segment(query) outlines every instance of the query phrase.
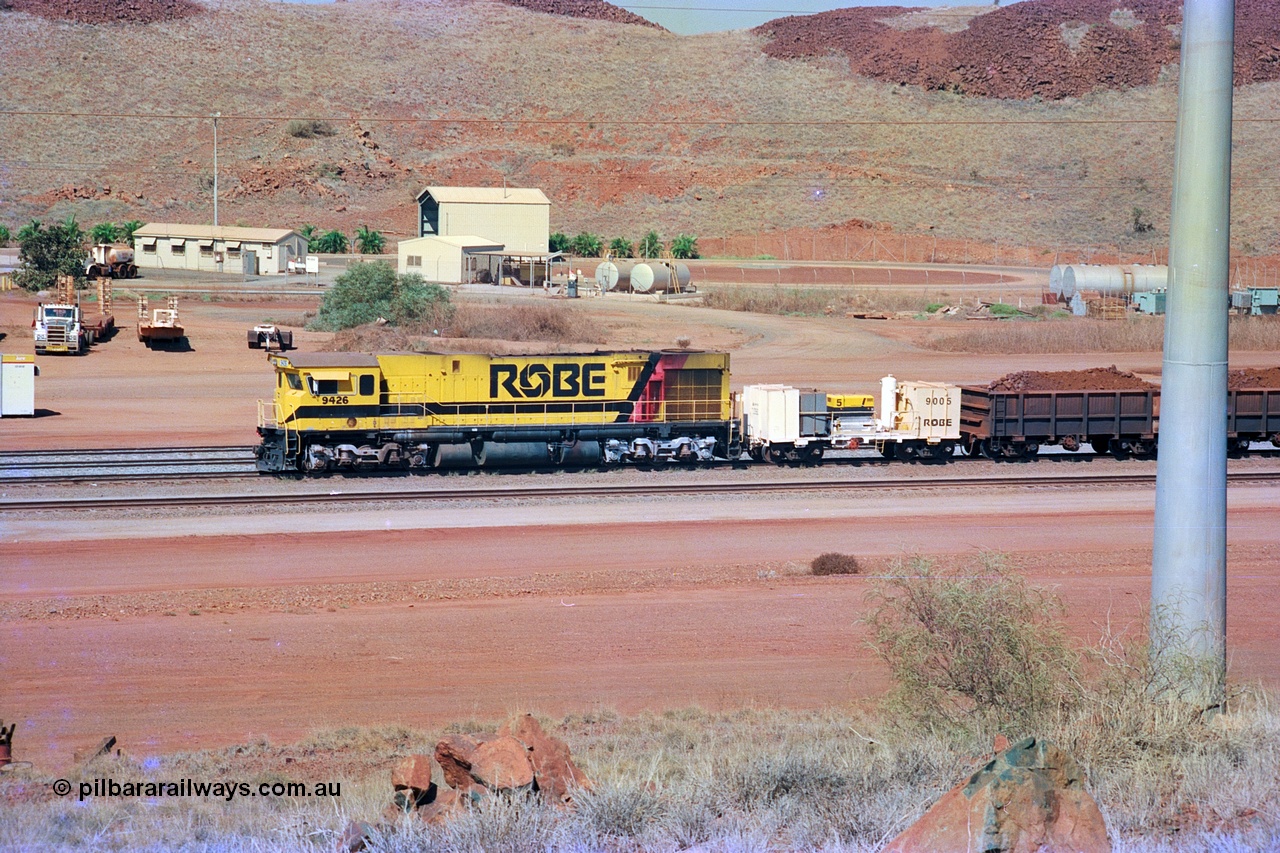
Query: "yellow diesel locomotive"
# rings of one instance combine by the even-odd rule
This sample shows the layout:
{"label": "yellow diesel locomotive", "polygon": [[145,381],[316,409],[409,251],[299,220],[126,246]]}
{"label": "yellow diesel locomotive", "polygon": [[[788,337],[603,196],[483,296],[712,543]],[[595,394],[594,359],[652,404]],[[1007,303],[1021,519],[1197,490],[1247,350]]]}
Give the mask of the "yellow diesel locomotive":
{"label": "yellow diesel locomotive", "polygon": [[319,473],[330,469],[438,467],[462,454],[473,465],[520,456],[528,464],[706,461],[740,452],[733,419],[728,353],[680,351],[508,356],[476,354],[384,354],[336,353],[271,355],[277,377],[273,401],[259,401],[257,464],[259,471]]}

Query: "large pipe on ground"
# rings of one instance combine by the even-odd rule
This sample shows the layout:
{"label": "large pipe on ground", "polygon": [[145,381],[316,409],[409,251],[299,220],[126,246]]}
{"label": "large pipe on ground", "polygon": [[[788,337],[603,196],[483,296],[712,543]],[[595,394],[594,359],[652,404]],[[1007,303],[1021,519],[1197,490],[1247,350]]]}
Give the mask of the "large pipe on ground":
{"label": "large pipe on ground", "polygon": [[1084,291],[1096,292],[1103,296],[1121,296],[1141,292],[1163,289],[1167,286],[1168,267],[1163,265],[1091,265],[1074,264],[1055,266],[1050,272],[1050,291],[1068,302],[1075,294]]}
{"label": "large pipe on ground", "polygon": [[1213,704],[1221,700],[1226,683],[1226,506],[1227,394],[1230,177],[1234,19],[1234,0],[1185,0],[1184,4],[1163,369],[1152,572],[1150,630],[1155,662],[1167,679]]}

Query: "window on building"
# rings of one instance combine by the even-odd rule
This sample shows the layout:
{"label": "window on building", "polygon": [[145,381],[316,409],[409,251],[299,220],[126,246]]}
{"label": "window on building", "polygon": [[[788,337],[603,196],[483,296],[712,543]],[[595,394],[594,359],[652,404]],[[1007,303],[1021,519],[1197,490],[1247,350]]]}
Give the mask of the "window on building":
{"label": "window on building", "polygon": [[141,250],[143,254],[156,254],[156,240],[143,240]]}
{"label": "window on building", "polygon": [[203,242],[199,244],[200,254],[203,257],[213,257],[213,242]]}
{"label": "window on building", "polygon": [[422,267],[422,256],[408,255],[407,258],[407,266],[412,267]]}
{"label": "window on building", "polygon": [[185,256],[185,241],[174,240],[170,242],[171,254],[175,256]]}
{"label": "window on building", "polygon": [[228,246],[227,249],[227,254],[228,258],[237,258],[241,257],[241,251],[239,246],[234,247]]}

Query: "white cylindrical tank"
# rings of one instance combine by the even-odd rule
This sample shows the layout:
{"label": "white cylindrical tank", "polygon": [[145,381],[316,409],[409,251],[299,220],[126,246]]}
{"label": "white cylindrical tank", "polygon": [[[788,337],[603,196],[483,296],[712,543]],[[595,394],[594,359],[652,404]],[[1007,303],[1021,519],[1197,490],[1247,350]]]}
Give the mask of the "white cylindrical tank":
{"label": "white cylindrical tank", "polygon": [[891,374],[882,378],[881,385],[880,408],[880,425],[883,429],[890,430],[894,429],[895,421],[897,386],[896,378]]}
{"label": "white cylindrical tank", "polygon": [[1163,265],[1068,265],[1062,276],[1061,296],[1068,300],[1083,291],[1094,291],[1103,296],[1116,296],[1166,288],[1168,273],[1168,267]]}
{"label": "white cylindrical tank", "polygon": [[669,271],[658,262],[637,263],[631,272],[631,288],[633,292],[647,293],[661,290],[665,287],[655,287],[660,278],[665,286],[665,280],[669,278]]}
{"label": "white cylindrical tank", "polygon": [[1067,265],[1056,264],[1050,269],[1049,280],[1049,289],[1051,294],[1056,297],[1060,297],[1063,295],[1062,286],[1062,279]]}
{"label": "white cylindrical tank", "polygon": [[1168,281],[1168,265],[1148,265],[1138,264],[1131,267],[1133,274],[1134,292],[1146,292],[1166,289]]}
{"label": "white cylindrical tank", "polygon": [[631,289],[631,274],[636,262],[628,259],[615,259],[605,261],[598,265],[595,272],[595,279],[603,291],[615,290],[624,292]]}
{"label": "white cylindrical tank", "polygon": [[691,281],[691,274],[687,265],[682,263],[671,263],[656,261],[635,264],[630,273],[631,290],[638,293],[651,293],[684,292],[690,289]]}

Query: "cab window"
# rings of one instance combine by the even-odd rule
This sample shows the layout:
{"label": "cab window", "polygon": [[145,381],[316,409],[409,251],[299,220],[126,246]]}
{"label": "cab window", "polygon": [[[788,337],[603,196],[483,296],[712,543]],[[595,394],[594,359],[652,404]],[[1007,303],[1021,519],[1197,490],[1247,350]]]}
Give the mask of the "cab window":
{"label": "cab window", "polygon": [[284,375],[290,389],[297,391],[303,390],[303,387],[301,379],[299,375],[295,373],[286,373]]}
{"label": "cab window", "polygon": [[370,374],[364,374],[359,377],[359,394],[363,396],[368,396],[373,395],[375,391],[374,376]]}
{"label": "cab window", "polygon": [[326,395],[333,395],[338,393],[338,380],[334,379],[316,379],[309,376],[309,382],[311,386],[311,392],[313,396]]}

